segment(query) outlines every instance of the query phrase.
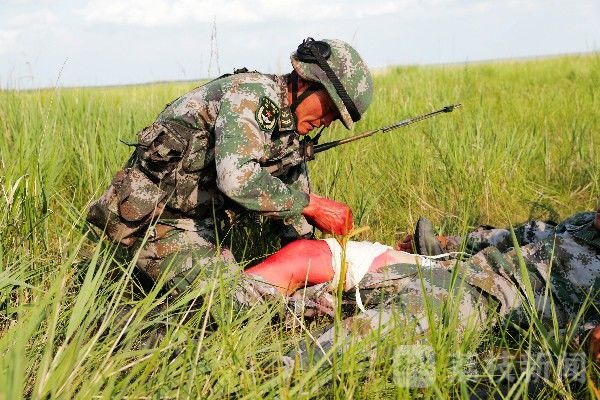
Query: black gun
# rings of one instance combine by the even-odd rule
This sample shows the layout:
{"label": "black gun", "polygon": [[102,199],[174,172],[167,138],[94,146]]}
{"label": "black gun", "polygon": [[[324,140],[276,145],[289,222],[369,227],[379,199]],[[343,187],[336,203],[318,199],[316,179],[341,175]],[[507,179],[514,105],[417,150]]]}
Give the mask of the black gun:
{"label": "black gun", "polygon": [[406,119],[384,127],[364,132],[347,138],[319,144],[318,143],[322,130],[313,138],[306,136],[300,143],[299,151],[295,152],[276,161],[262,164],[272,175],[277,175],[291,167],[314,159],[317,153],[348,143],[371,136],[379,132],[385,133],[429,118],[442,113],[448,113],[463,106],[460,103],[459,104],[449,105],[438,110]]}

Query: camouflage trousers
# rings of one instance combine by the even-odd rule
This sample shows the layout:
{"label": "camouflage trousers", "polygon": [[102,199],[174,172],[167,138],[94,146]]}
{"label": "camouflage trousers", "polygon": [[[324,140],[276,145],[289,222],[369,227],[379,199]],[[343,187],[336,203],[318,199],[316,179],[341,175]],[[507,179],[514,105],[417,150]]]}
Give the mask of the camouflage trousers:
{"label": "camouflage trousers", "polygon": [[229,249],[222,247],[218,245],[218,232],[212,218],[203,220],[185,219],[160,220],[156,225],[149,228],[148,237],[146,241],[139,240],[131,252],[139,252],[136,265],[154,281],[158,281],[161,277],[166,281],[168,286],[174,287],[174,290],[181,291],[194,282],[201,272],[209,272],[217,266],[224,266],[234,270],[236,265],[234,258]]}
{"label": "camouflage trousers", "polygon": [[[446,236],[442,248],[447,252],[455,252],[463,250],[473,254],[488,247],[496,247],[499,251],[504,252],[510,250],[513,246],[513,241],[511,229],[485,227],[481,227],[463,237],[461,236]],[[514,231],[515,237],[519,245],[522,246],[549,238],[554,234],[556,225],[551,223],[533,220],[515,227]]]}
{"label": "camouflage trousers", "polygon": [[[377,273],[369,273],[360,281],[360,295],[368,310],[343,319],[338,338],[350,337],[354,340],[375,331],[383,338],[394,326],[409,325],[418,334],[453,318],[460,330],[469,325],[481,327],[495,323],[500,318],[521,325],[529,322],[528,313],[534,312],[549,327],[552,323],[551,303],[561,328],[571,322],[585,301],[598,303],[600,299],[597,295],[600,284],[600,234],[591,224],[594,213],[577,214],[556,227],[540,222],[530,222],[516,229],[521,248],[517,249],[510,248],[506,237],[508,230],[480,230],[467,237],[482,249],[466,261],[458,259],[434,262],[427,266],[412,264],[398,264],[385,267]],[[319,359],[333,347],[335,330],[332,325],[314,340],[304,342],[292,356],[304,364]],[[346,301],[352,302],[353,292],[346,294]],[[498,244],[503,250],[489,244]]]}
{"label": "camouflage trousers", "polygon": [[[206,291],[208,286],[217,278],[226,281],[232,286],[233,299],[237,302],[236,307],[240,308],[257,302],[281,300],[282,296],[273,286],[242,273],[243,269],[237,262],[232,252],[224,244],[228,233],[215,225],[215,219],[162,219],[149,229],[146,240],[139,240],[129,251],[130,257],[137,253],[137,266],[155,282],[162,279],[175,296],[188,288],[201,293]],[[297,236],[296,228],[288,226],[280,227],[279,221],[271,221],[276,227],[281,239]]]}

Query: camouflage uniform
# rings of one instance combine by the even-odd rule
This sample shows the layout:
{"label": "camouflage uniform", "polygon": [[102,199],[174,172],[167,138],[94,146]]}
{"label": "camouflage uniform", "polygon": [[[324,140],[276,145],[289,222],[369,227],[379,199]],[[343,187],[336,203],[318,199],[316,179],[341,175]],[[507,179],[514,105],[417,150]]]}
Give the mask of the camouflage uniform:
{"label": "camouflage uniform", "polygon": [[[504,252],[513,247],[513,240],[511,231],[508,229],[483,226],[470,233],[465,237],[457,236],[447,236],[442,238],[444,242],[442,248],[443,252],[456,252],[465,251],[472,254],[491,246],[496,247],[499,251]],[[514,230],[517,242],[522,246],[549,238],[554,234],[556,223],[533,220],[518,226]]]}
{"label": "camouflage uniform", "polygon": [[[342,324],[342,334],[362,335],[379,328],[384,333],[393,326],[390,321],[402,324],[414,324],[418,333],[426,332],[431,321],[427,316],[425,302],[430,306],[436,323],[440,322],[444,311],[451,304],[457,307],[459,326],[465,327],[467,323],[474,323],[480,326],[497,316],[522,324],[527,322],[526,310],[523,306],[527,296],[526,280],[530,281],[534,296],[532,302],[541,320],[551,326],[550,300],[545,294],[546,286],[553,301],[559,325],[563,327],[572,320],[588,296],[593,302],[598,302],[597,294],[600,287],[600,232],[592,225],[595,213],[583,213],[574,215],[555,227],[541,222],[531,222],[516,229],[519,234],[520,250],[528,272],[527,280],[521,274],[516,250],[512,248],[502,252],[495,246],[486,247],[466,261],[455,260],[439,261],[428,267],[409,264],[399,264],[386,267],[378,273],[368,273],[359,284],[361,295],[368,310],[345,319]],[[470,237],[482,248],[486,242],[505,244],[506,230],[479,231]],[[305,342],[296,356],[306,363],[310,353],[317,360],[323,353],[311,342]],[[330,328],[316,339],[325,352],[333,346],[334,329]],[[353,293],[348,292],[344,297],[351,299]],[[313,294],[319,290],[313,287]]]}
{"label": "camouflage uniform", "polygon": [[[282,159],[302,160],[299,139],[292,110],[297,104],[289,104],[287,85],[291,75],[281,76],[267,75],[245,71],[221,77],[189,92],[167,105],[152,125],[139,132],[136,151],[124,169],[117,173],[107,191],[89,207],[88,221],[103,230],[111,240],[139,253],[137,265],[155,280],[169,267],[167,281],[181,289],[196,279],[199,272],[217,264],[231,266],[233,270],[239,270],[230,251],[220,244],[227,229],[227,219],[233,214],[247,211],[278,220],[280,224],[278,234],[286,240],[309,234],[313,230],[301,213],[309,202],[307,173],[304,164],[288,164],[274,176],[263,165],[282,165]],[[326,62],[329,76],[316,65],[292,54],[291,59],[295,72],[306,80],[320,84],[326,90],[338,109],[343,122],[348,128],[366,110],[372,98],[373,84],[369,70],[356,51],[350,45],[338,40],[325,40],[331,51]],[[350,102],[355,112],[352,117],[345,108]],[[317,42],[307,40],[302,44],[310,47]],[[332,73],[339,85],[329,82]],[[338,93],[346,94],[343,100]]]}
{"label": "camouflage uniform", "polygon": [[[171,273],[176,285],[194,280],[198,268],[211,264],[217,259],[233,264],[233,257],[227,249],[219,247],[227,219],[225,212],[251,211],[280,220],[286,235],[298,236],[310,233],[311,227],[300,213],[308,203],[308,181],[304,165],[293,166],[276,178],[262,168],[258,163],[276,160],[298,150],[299,138],[289,111],[287,96],[287,76],[275,76],[256,73],[240,73],[218,79],[193,90],[167,105],[153,124],[138,133],[138,146],[127,167],[118,172],[104,195],[89,208],[88,220],[105,231],[112,240],[134,249],[142,245],[137,264],[155,280],[168,265],[173,264]],[[149,236],[144,244],[141,239],[150,225]]]}

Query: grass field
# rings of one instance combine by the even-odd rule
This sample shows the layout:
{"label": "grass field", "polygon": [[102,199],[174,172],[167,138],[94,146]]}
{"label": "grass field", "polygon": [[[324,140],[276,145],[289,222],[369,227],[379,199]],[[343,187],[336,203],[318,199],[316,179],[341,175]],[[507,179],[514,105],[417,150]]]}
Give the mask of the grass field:
{"label": "grass field", "polygon": [[[494,395],[501,386],[480,387],[486,376],[468,380],[466,368],[456,366],[457,355],[474,354],[470,368],[481,374],[481,365],[505,348],[525,354],[546,354],[551,360],[549,381],[537,384],[539,398],[580,398],[590,396],[598,375],[589,364],[586,382],[574,384],[561,376],[570,339],[568,334],[553,338],[535,327],[517,334],[509,328],[474,327],[460,333],[452,323],[434,328],[425,338],[436,354],[432,383],[424,388],[406,388],[394,381],[402,367],[391,357],[391,348],[423,342],[402,325],[367,360],[360,356],[361,342],[336,355],[333,367],[325,363],[302,371],[285,369],[280,359],[306,331],[300,323],[292,327],[271,322],[280,305],[262,305],[239,315],[232,312],[225,289],[203,294],[206,301],[192,313],[187,305],[198,294],[188,293],[167,312],[152,316],[152,322],[168,321],[171,328],[157,349],[139,349],[136,338],[147,322],[143,317],[164,296],[157,286],[142,297],[130,263],[118,262],[111,246],[101,246],[86,237],[83,221],[87,204],[98,197],[132,150],[118,141],[135,142],[135,133],[151,122],[167,102],[195,86],[192,82],[109,88],[57,89],[24,92],[0,91],[0,374],[0,399],[33,398],[409,398],[468,397],[473,390]],[[322,154],[310,165],[313,191],[348,203],[354,211],[355,225],[371,227],[360,238],[392,244],[412,228],[420,215],[428,216],[443,233],[460,233],[480,224],[506,226],[534,218],[559,220],[577,211],[593,209],[600,189],[600,59],[597,54],[526,61],[434,67],[398,67],[376,74],[375,100],[365,118],[356,127],[357,133],[453,103],[463,103],[464,109],[399,131],[375,137]],[[509,397],[525,397],[532,381],[529,363],[510,385]],[[136,311],[123,330],[115,322],[117,305],[130,302]],[[349,135],[338,125],[325,133],[325,140]],[[207,324],[208,307],[220,316],[218,324]],[[222,279],[216,288],[226,288],[227,282]]]}

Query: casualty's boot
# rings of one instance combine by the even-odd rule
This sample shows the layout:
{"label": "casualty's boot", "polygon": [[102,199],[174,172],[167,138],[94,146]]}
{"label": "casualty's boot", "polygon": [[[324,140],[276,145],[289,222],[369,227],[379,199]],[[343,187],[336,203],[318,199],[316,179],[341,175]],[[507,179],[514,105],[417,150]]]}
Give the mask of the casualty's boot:
{"label": "casualty's boot", "polygon": [[443,254],[442,247],[434,232],[432,223],[426,217],[420,217],[416,225],[414,236],[414,243],[416,248],[417,254],[431,256],[435,256]]}

